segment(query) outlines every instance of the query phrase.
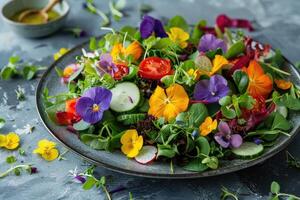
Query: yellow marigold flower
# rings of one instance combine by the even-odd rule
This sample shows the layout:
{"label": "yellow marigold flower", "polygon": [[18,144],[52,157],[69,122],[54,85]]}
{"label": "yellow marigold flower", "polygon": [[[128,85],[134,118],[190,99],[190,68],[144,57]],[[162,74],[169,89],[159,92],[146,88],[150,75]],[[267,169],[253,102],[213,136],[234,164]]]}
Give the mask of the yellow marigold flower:
{"label": "yellow marigold flower", "polygon": [[143,137],[138,135],[137,131],[134,129],[129,129],[131,130],[127,130],[122,136],[120,141],[122,145],[121,147],[121,151],[130,158],[136,157],[141,149],[143,145]]}
{"label": "yellow marigold flower", "polygon": [[167,32],[168,35],[170,39],[171,40],[177,44],[182,48],[183,48],[187,47],[188,43],[186,42],[189,38],[189,34],[182,29],[177,27],[172,27],[171,29],[170,27],[170,32]]}
{"label": "yellow marigold flower", "polygon": [[213,121],[211,117],[206,117],[205,121],[200,125],[199,130],[199,131],[202,136],[206,136],[210,133],[217,128],[217,121],[216,119],[214,120]]}
{"label": "yellow marigold flower", "polygon": [[288,81],[281,79],[275,79],[274,81],[277,87],[283,90],[285,90],[289,89],[292,85],[293,84],[289,81]]}
{"label": "yellow marigold flower", "polygon": [[126,57],[131,55],[132,56],[133,56],[134,61],[137,61],[141,56],[143,52],[143,50],[141,46],[138,41],[134,41],[126,48],[120,43],[115,44],[112,49],[111,51],[111,55],[113,58],[114,62],[122,62],[122,59],[119,59],[123,56]]}
{"label": "yellow marigold flower", "polygon": [[209,74],[211,76],[213,75],[223,67],[224,65],[229,64],[229,61],[224,57],[220,55],[216,55],[213,61],[213,66]]}
{"label": "yellow marigold flower", "polygon": [[45,160],[50,161],[54,160],[58,157],[59,153],[59,151],[54,147],[56,147],[56,143],[50,141],[45,139],[38,141],[38,148],[36,148],[33,152],[33,153],[38,154],[40,154]]}
{"label": "yellow marigold flower", "polygon": [[20,139],[18,135],[15,133],[11,132],[6,135],[2,135],[1,133],[0,138],[0,147],[3,147],[10,150],[16,149],[19,145]]}
{"label": "yellow marigold flower", "polygon": [[169,121],[173,119],[181,112],[185,111],[188,107],[189,102],[189,98],[186,92],[182,86],[178,84],[174,84],[172,85],[166,89],[164,89],[159,86],[157,86],[154,92],[151,96],[149,100],[149,105],[150,107],[148,113],[150,115],[152,115],[158,118],[160,117],[164,117],[167,121]]}
{"label": "yellow marigold flower", "polygon": [[53,55],[54,60],[58,60],[58,59],[69,51],[69,49],[65,48],[61,48],[58,52]]}

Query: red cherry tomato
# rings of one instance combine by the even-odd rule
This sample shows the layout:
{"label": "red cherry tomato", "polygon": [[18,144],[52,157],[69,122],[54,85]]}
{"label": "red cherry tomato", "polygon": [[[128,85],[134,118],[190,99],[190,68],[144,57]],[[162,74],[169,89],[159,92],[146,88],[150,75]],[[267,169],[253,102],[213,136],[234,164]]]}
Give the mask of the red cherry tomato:
{"label": "red cherry tomato", "polygon": [[170,60],[157,57],[148,57],[141,62],[139,66],[139,75],[143,78],[149,79],[158,80],[165,76],[171,73],[171,65]]}
{"label": "red cherry tomato", "polygon": [[115,80],[121,80],[123,76],[127,75],[129,73],[129,69],[128,66],[127,66],[124,64],[116,64],[116,65],[118,69],[118,71],[114,73],[114,76],[113,76]]}

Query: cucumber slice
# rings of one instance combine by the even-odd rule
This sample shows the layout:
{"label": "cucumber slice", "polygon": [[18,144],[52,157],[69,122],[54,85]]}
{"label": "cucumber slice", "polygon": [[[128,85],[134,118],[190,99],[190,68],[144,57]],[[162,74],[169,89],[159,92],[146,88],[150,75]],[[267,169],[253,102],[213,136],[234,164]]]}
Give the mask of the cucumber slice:
{"label": "cucumber slice", "polygon": [[111,90],[112,94],[112,98],[110,106],[111,109],[117,112],[124,112],[129,111],[133,109],[138,105],[141,98],[140,97],[140,93],[139,89],[134,83],[128,82],[123,82],[118,84],[112,89]]}
{"label": "cucumber slice", "polygon": [[117,121],[121,122],[125,125],[128,125],[135,124],[140,121],[145,119],[146,118],[146,114],[142,113],[138,113],[140,114],[126,114],[120,115],[117,117]]}
{"label": "cucumber slice", "polygon": [[238,148],[233,148],[232,151],[235,155],[241,158],[248,159],[250,159],[258,156],[263,152],[264,148],[262,144],[257,145],[257,144],[250,142],[245,142]]}

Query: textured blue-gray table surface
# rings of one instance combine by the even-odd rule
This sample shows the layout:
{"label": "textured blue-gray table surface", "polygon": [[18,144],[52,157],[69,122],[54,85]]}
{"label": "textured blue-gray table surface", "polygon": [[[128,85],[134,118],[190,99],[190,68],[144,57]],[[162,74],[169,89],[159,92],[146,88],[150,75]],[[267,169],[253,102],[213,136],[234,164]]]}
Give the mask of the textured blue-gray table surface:
{"label": "textured blue-gray table surface", "polygon": [[[0,199],[7,200],[48,199],[105,199],[104,193],[100,190],[83,191],[80,184],[74,183],[68,174],[69,170],[73,169],[77,166],[79,170],[85,169],[87,165],[81,158],[71,152],[64,155],[68,160],[48,162],[31,153],[39,140],[45,138],[54,140],[43,126],[38,116],[35,106],[35,88],[39,78],[29,81],[18,79],[8,81],[0,81],[0,116],[6,118],[8,122],[2,131],[4,133],[21,129],[27,124],[35,126],[33,133],[21,135],[21,147],[27,151],[27,156],[22,157],[16,152],[0,150],[0,172],[4,171],[9,166],[5,162],[5,158],[12,154],[17,156],[19,161],[33,163],[38,167],[39,173],[32,175],[24,174],[18,177],[13,175],[0,180]],[[126,11],[128,15],[119,22],[112,22],[112,28],[118,28],[126,24],[137,26],[140,20],[139,6],[143,3],[151,4],[155,9],[150,14],[156,17],[171,17],[178,14],[184,16],[190,23],[194,23],[201,18],[207,19],[209,23],[213,24],[216,16],[221,13],[225,13],[233,17],[247,18],[255,21],[259,29],[253,34],[262,38],[267,38],[272,45],[281,49],[288,59],[294,62],[300,60],[300,15],[299,11],[300,1],[294,0],[279,1],[267,0],[230,0],[225,1],[213,0],[208,1],[186,0],[167,0],[163,1],[157,0],[150,1],[128,0]],[[134,199],[219,199],[222,184],[231,190],[242,193],[241,199],[266,199],[269,193],[270,184],[274,179],[281,184],[283,191],[300,195],[300,175],[299,170],[287,166],[284,151],[260,165],[232,174],[209,178],[192,180],[160,180],[135,177],[117,173],[98,167],[96,171],[98,176],[104,175],[109,176],[108,183],[109,190],[121,185],[125,186],[127,190],[114,194],[112,199],[128,199],[128,191],[132,192]],[[6,64],[10,55],[19,55],[23,60],[38,64],[49,66],[53,61],[52,55],[62,47],[71,48],[89,38],[75,38],[68,34],[60,32],[50,37],[41,39],[25,39],[17,36],[7,28],[1,19],[0,24],[0,68]],[[66,26],[72,27],[77,26],[82,28],[92,35],[98,35],[105,33],[99,29],[101,19],[83,10],[82,6],[83,0],[72,0],[72,9]],[[294,155],[300,157],[300,135],[288,146],[288,151]],[[26,101],[19,103],[16,99],[15,89],[19,86],[24,87],[26,92]],[[108,12],[108,1],[96,1],[96,5]],[[60,153],[65,150],[60,144],[59,147]],[[7,2],[1,1],[0,6]]]}

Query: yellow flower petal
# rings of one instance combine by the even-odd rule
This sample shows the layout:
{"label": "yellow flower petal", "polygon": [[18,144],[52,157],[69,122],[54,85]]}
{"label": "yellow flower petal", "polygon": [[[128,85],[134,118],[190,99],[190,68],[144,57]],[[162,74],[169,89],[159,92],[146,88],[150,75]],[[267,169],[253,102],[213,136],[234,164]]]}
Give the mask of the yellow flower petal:
{"label": "yellow flower petal", "polygon": [[41,155],[45,160],[50,161],[54,160],[58,157],[59,153],[59,151],[55,148],[51,149],[49,149],[42,154]]}
{"label": "yellow flower petal", "polygon": [[130,158],[137,156],[143,145],[143,137],[138,135],[137,131],[134,129],[129,129],[131,130],[127,130],[122,136],[120,141],[122,145],[121,147],[121,151]]}
{"label": "yellow flower petal", "polygon": [[48,140],[46,139],[42,139],[44,140],[40,140],[38,143],[38,146],[41,147],[45,147],[54,148],[56,145],[56,143]]}
{"label": "yellow flower petal", "polygon": [[6,145],[7,141],[6,135],[0,134],[0,147],[4,147]]}
{"label": "yellow flower petal", "polygon": [[10,132],[12,133],[7,134],[6,137],[6,143],[4,147],[11,150],[14,149],[16,149],[19,145],[20,138],[19,137],[16,133]]}
{"label": "yellow flower petal", "polygon": [[140,44],[138,43],[140,42],[135,41],[133,42],[126,48],[125,53],[126,56],[132,55],[134,60],[137,61],[141,56],[143,52],[143,50]]}
{"label": "yellow flower petal", "polygon": [[167,121],[169,121],[173,119],[181,112],[185,111],[188,107],[189,99],[187,94],[182,86],[178,84],[174,84],[165,90],[159,86],[158,85],[154,92],[151,96],[149,100],[149,105],[150,107],[148,111],[148,114],[158,118],[160,117],[164,117]]}
{"label": "yellow flower petal", "polygon": [[60,52],[55,53],[53,56],[54,60],[58,60],[58,59],[69,51],[70,50],[66,48],[62,48],[58,51]]}
{"label": "yellow flower petal", "polygon": [[187,47],[188,43],[186,42],[189,38],[189,34],[182,29],[177,27],[172,27],[171,29],[170,27],[170,32],[167,32],[168,35],[170,39],[171,40],[176,43],[182,48],[183,48]]}
{"label": "yellow flower petal", "polygon": [[112,57],[114,62],[116,62],[120,61],[120,56],[124,54],[125,53],[125,49],[121,43],[116,43],[113,47],[110,54],[111,54]]}
{"label": "yellow flower petal", "polygon": [[211,76],[221,69],[222,67],[223,66],[229,63],[229,61],[224,57],[220,55],[216,55],[213,61],[213,65],[212,69],[210,73],[210,77]]}
{"label": "yellow flower petal", "polygon": [[212,120],[212,118],[210,117],[206,117],[206,118],[202,124],[200,125],[199,130],[199,131],[202,136],[206,136],[210,133],[217,128],[217,120]]}

